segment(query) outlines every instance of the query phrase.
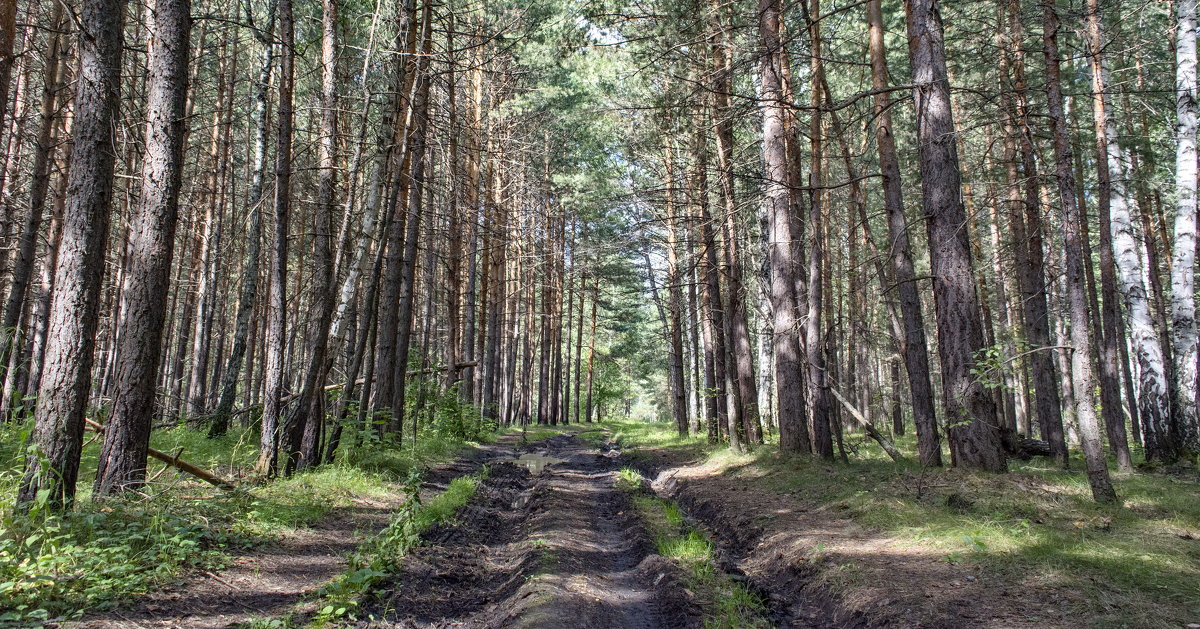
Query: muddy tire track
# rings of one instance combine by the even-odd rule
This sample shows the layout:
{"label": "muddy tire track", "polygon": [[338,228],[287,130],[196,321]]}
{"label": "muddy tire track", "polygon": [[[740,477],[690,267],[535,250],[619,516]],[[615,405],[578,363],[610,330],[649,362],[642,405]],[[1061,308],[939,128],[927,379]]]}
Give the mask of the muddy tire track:
{"label": "muddy tire track", "polygon": [[[426,544],[411,551],[401,562],[395,574],[379,588],[366,610],[376,618],[361,626],[440,628],[559,627],[648,629],[702,627],[702,610],[683,586],[677,566],[657,555],[626,493],[614,488],[615,472],[620,467],[619,452],[599,452],[573,435],[558,435],[529,446],[494,447],[474,460],[491,470],[472,502],[449,524],[435,527],[425,533]],[[550,459],[536,476],[512,461],[524,453],[541,454]]]}

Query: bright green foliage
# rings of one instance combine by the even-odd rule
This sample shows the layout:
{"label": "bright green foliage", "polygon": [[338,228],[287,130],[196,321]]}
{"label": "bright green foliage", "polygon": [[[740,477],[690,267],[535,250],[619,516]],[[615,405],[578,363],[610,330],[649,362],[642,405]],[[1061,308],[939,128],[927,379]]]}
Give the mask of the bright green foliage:
{"label": "bright green foliage", "polygon": [[[230,549],[252,545],[311,524],[332,510],[351,505],[354,498],[383,496],[396,492],[395,481],[435,461],[452,457],[465,443],[436,419],[434,425],[423,430],[417,443],[399,447],[376,441],[342,449],[338,461],[254,488],[223,492],[152,462],[149,485],[140,494],[111,498],[100,504],[90,502],[90,489],[98,443],[90,443],[84,451],[79,497],[74,511],[54,516],[36,505],[28,516],[15,516],[11,506],[20,472],[24,427],[9,425],[0,430],[0,624],[35,625],[42,619],[68,618],[156,588],[189,569],[219,569]],[[253,465],[258,437],[252,430],[236,430],[218,439],[207,439],[205,430],[181,426],[154,432],[152,446],[227,477],[238,478]],[[430,502],[431,513],[439,517],[446,513],[440,499]],[[473,409],[462,409],[465,417],[475,417]],[[479,438],[490,438],[490,433],[473,432]],[[451,488],[463,492],[462,483]]]}
{"label": "bright green foliage", "polygon": [[168,579],[185,567],[218,565],[223,555],[218,551],[237,538],[205,526],[196,507],[180,500],[168,506],[118,503],[95,512],[52,515],[36,508],[31,516],[13,516],[6,507],[0,546],[0,622],[27,623],[37,620],[77,615],[88,609],[102,608],[114,595],[142,593]]}

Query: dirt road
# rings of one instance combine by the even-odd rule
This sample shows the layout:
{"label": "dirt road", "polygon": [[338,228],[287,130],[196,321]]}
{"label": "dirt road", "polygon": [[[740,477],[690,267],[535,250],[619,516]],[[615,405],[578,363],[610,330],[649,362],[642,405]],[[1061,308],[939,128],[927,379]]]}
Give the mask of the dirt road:
{"label": "dirt road", "polygon": [[452,523],[426,532],[427,544],[410,552],[367,610],[379,619],[366,626],[437,627],[485,627],[666,628],[702,626],[701,611],[680,583],[677,567],[654,553],[654,545],[632,507],[628,494],[613,487],[619,454],[606,448],[594,449],[575,435],[561,435],[528,445],[494,445],[480,450],[471,459],[490,470],[476,497]]}

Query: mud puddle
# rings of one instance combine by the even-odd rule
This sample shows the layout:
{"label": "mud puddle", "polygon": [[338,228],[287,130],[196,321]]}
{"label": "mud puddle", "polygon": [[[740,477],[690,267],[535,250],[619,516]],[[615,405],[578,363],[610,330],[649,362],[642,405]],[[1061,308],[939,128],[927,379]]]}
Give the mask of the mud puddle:
{"label": "mud puddle", "polygon": [[541,474],[544,469],[548,466],[565,462],[565,459],[553,457],[543,453],[525,453],[510,460],[504,461],[525,469],[535,476]]}

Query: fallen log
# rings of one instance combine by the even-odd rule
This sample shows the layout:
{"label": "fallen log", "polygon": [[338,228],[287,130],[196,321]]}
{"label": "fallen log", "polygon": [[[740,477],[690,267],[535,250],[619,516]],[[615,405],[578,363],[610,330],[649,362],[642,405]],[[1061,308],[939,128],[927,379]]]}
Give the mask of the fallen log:
{"label": "fallen log", "polygon": [[[178,453],[174,456],[152,448],[148,448],[148,455],[186,473],[196,477],[224,490],[233,490],[237,488],[232,482],[217,476],[208,471],[180,459]],[[104,426],[93,421],[85,418],[88,428],[99,434],[104,431]]]}
{"label": "fallen log", "polygon": [[889,440],[876,430],[871,421],[866,417],[855,406],[850,403],[834,388],[830,386],[830,390],[836,399],[845,407],[864,429],[867,435],[877,442],[881,447],[894,461],[898,463],[903,461],[904,457]]}
{"label": "fallen log", "polygon": [[1050,445],[1047,441],[1035,439],[1023,439],[1018,443],[1017,457],[1022,460],[1029,460],[1034,456],[1051,456],[1052,453]]}

